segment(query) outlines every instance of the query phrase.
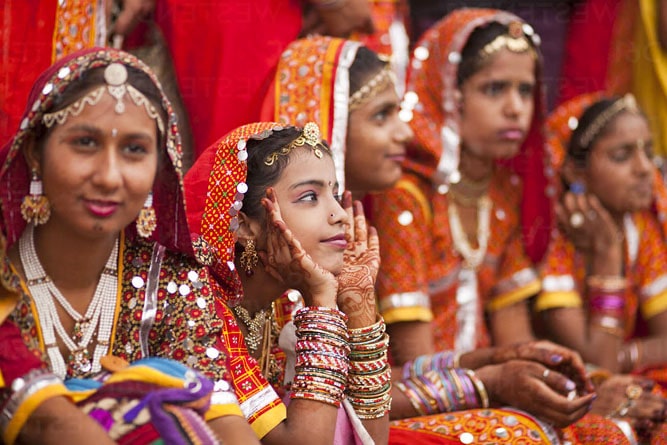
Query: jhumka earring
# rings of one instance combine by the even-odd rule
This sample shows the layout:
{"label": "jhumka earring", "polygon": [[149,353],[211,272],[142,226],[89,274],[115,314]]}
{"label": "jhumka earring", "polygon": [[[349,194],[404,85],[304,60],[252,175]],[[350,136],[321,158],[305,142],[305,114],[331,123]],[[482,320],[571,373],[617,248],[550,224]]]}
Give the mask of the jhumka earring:
{"label": "jhumka earring", "polygon": [[151,191],[147,197],[143,208],[142,208],[136,221],[136,225],[137,233],[142,237],[147,238],[151,236],[157,225],[157,220],[155,211],[152,205],[153,203],[153,195]]}
{"label": "jhumka earring", "polygon": [[241,266],[244,269],[247,276],[252,276],[254,273],[253,269],[257,266],[259,260],[255,246],[255,242],[252,240],[247,240],[244,250],[239,259]]}
{"label": "jhumka earring", "polygon": [[25,196],[20,207],[22,217],[26,222],[31,223],[36,226],[44,224],[47,222],[50,216],[51,210],[50,204],[46,196],[43,195],[43,186],[36,169],[32,169],[32,178],[30,184],[30,190],[29,194]]}

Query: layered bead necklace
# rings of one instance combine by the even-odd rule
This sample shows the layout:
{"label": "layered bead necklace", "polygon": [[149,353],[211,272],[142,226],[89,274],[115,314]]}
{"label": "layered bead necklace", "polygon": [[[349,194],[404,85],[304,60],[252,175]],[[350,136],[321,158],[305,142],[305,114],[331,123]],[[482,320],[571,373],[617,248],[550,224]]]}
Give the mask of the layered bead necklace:
{"label": "layered bead necklace", "polygon": [[[84,315],[78,313],[55,285],[42,266],[36,251],[34,241],[34,227],[29,224],[19,242],[20,257],[29,290],[34,301],[38,316],[46,349],[50,360],[53,372],[61,378],[68,376],[79,377],[100,371],[100,359],[108,352],[116,305],[117,287],[117,267],[119,244],[117,239],[98,282],[95,292]],[[55,303],[56,301],[75,322],[71,336],[65,329],[59,317]],[[66,363],[58,346],[56,336],[61,339],[70,352]],[[88,348],[94,336],[97,342],[91,359]]]}
{"label": "layered bead necklace", "polygon": [[478,247],[473,249],[463,228],[456,204],[451,199],[448,205],[448,214],[454,247],[463,258],[463,266],[459,273],[456,297],[457,305],[457,321],[458,327],[455,342],[455,349],[460,352],[466,352],[476,348],[476,334],[477,330],[479,293],[477,277],[477,270],[485,258],[490,236],[490,217],[493,204],[488,195],[483,195],[477,199],[477,239]]}

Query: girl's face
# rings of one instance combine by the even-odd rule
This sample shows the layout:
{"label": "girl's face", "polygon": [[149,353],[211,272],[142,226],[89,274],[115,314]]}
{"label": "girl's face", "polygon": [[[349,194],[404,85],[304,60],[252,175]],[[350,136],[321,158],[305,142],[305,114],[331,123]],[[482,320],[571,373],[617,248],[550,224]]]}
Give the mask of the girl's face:
{"label": "girl's face", "polygon": [[652,137],[647,123],[644,117],[635,113],[622,112],[610,122],[606,131],[597,138],[593,143],[585,171],[585,178],[587,189],[598,197],[604,206],[613,213],[619,214],[646,209],[652,204],[653,191]]}
{"label": "girl's face", "polygon": [[371,191],[380,191],[391,187],[400,179],[402,171],[401,165],[405,158],[407,142],[412,139],[413,134],[408,124],[399,119],[399,99],[392,84],[349,114],[345,165],[346,187],[355,193],[355,198],[359,198],[364,194]]}
{"label": "girl's face", "polygon": [[156,121],[148,116],[145,109],[128,100],[124,100],[125,112],[119,115],[113,110],[116,102],[106,91],[99,102],[94,106],[87,105],[78,116],[71,116],[62,124],[56,124],[45,141],[38,169],[42,176],[44,191],[52,206],[51,217],[47,223],[88,237],[94,237],[105,234],[117,234],[136,218],[152,188],[157,169],[158,157],[157,147],[158,143]]}
{"label": "girl's face", "polygon": [[345,231],[348,220],[347,214],[339,203],[340,197],[332,158],[326,154],[321,158],[317,158],[308,146],[292,150],[290,160],[274,187],[283,220],[307,253],[324,269],[336,275],[343,269],[343,254],[347,246]]}
{"label": "girl's face", "polygon": [[477,72],[465,80],[461,88],[461,135],[463,147],[475,155],[484,158],[499,159],[508,158],[517,154],[529,130],[534,110],[535,70],[535,61],[533,53],[514,53],[506,49],[501,49]]}

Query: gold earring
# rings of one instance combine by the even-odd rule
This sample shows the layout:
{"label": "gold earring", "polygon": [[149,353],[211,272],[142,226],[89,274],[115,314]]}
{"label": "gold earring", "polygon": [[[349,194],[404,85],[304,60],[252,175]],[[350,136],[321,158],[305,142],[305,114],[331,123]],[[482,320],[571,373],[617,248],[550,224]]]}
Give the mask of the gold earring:
{"label": "gold earring", "polygon": [[152,205],[153,201],[153,196],[151,191],[146,199],[144,206],[141,210],[138,217],[137,216],[136,225],[137,233],[142,237],[147,238],[151,236],[157,225],[156,213]]}
{"label": "gold earring", "polygon": [[255,242],[252,240],[247,240],[244,250],[239,259],[241,266],[244,269],[247,276],[252,276],[254,273],[253,269],[257,266],[259,260],[255,246]]}
{"label": "gold earring", "polygon": [[51,210],[50,204],[47,197],[43,193],[43,187],[42,182],[37,173],[36,169],[32,169],[32,178],[30,184],[30,190],[29,194],[25,196],[20,207],[22,217],[27,223],[31,223],[36,226],[44,224],[47,222],[50,216]]}

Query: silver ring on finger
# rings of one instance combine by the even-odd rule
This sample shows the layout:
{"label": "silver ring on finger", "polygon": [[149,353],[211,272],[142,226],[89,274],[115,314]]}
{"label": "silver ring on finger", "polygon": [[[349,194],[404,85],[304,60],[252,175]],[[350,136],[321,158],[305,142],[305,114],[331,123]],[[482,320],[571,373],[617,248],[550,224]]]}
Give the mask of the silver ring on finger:
{"label": "silver ring on finger", "polygon": [[578,211],[573,213],[572,214],[569,219],[570,225],[574,228],[578,228],[582,226],[584,224],[585,220],[583,213],[582,213]]}
{"label": "silver ring on finger", "polygon": [[544,370],[542,375],[542,379],[546,381],[546,380],[550,374],[550,368],[549,370],[548,368]]}

